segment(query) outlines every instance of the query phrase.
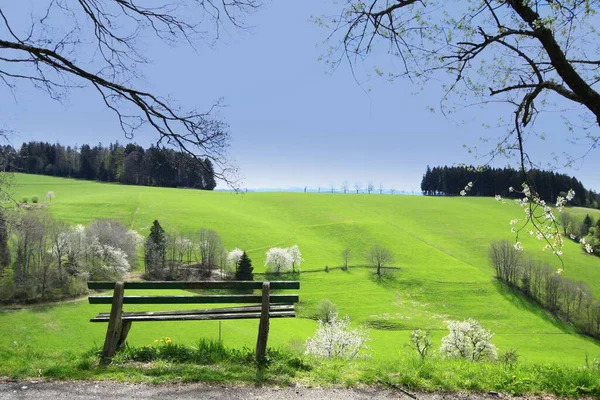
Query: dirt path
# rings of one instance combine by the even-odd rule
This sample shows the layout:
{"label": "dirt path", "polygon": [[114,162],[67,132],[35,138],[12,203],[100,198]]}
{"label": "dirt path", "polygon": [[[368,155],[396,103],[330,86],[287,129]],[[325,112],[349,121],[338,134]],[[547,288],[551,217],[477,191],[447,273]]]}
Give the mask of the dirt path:
{"label": "dirt path", "polygon": [[[325,399],[338,400],[374,400],[393,399],[414,400],[400,391],[371,388],[356,389],[276,387],[229,386],[196,384],[156,385],[118,383],[112,382],[53,382],[15,381],[13,382],[0,382],[0,399],[29,399],[50,400],[65,399],[69,400],[90,399],[104,400],[115,399],[149,399],[172,400],[205,399],[209,400],[224,399],[292,400],[298,399],[307,400]],[[496,400],[505,396],[494,394],[479,395],[475,394],[415,393],[416,400]],[[551,397],[529,397],[526,399],[551,399]]]}

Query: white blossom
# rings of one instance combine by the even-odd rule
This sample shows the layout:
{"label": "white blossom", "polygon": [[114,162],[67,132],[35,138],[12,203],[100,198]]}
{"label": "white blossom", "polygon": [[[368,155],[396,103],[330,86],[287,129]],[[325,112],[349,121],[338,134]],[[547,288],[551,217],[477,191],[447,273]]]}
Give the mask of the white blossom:
{"label": "white blossom", "polygon": [[269,249],[266,254],[266,259],[265,266],[269,267],[269,271],[278,273],[281,272],[285,272],[291,269],[293,263],[293,259],[287,249],[276,247]]}
{"label": "white blossom", "polygon": [[348,316],[338,320],[337,313],[331,313],[329,317],[329,322],[318,321],[318,327],[314,336],[307,340],[305,354],[319,357],[352,359],[358,356],[361,350],[367,349],[366,342],[369,340],[366,332],[361,329],[349,329],[350,320]]}
{"label": "white blossom", "polygon": [[449,334],[442,339],[442,344],[440,348],[440,354],[445,357],[450,358],[462,358],[474,361],[487,360],[497,360],[497,351],[495,346],[490,342],[494,335],[488,330],[484,329],[478,321],[471,319],[464,321],[450,321],[448,324]]}
{"label": "white blossom", "polygon": [[227,258],[228,263],[233,266],[237,266],[237,265],[243,254],[242,250],[238,248],[235,248],[229,252]]}

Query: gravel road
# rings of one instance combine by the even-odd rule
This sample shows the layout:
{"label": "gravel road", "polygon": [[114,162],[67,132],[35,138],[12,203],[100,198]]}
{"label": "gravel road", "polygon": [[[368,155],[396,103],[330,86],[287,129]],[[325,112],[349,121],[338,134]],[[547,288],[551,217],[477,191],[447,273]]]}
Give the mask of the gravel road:
{"label": "gravel road", "polygon": [[[6,381],[0,383],[0,400],[9,399],[31,399],[48,400],[71,399],[75,400],[84,399],[96,399],[100,400],[119,399],[153,399],[168,400],[205,399],[209,400],[224,399],[314,400],[318,399],[347,400],[372,400],[393,399],[414,400],[400,391],[392,390],[384,390],[375,388],[353,389],[273,387],[264,387],[242,386],[237,387],[197,384],[157,385],[133,384],[110,382],[57,382],[35,381]],[[493,394],[479,395],[455,393],[450,394],[436,393],[413,393],[418,400],[495,400],[505,397]]]}

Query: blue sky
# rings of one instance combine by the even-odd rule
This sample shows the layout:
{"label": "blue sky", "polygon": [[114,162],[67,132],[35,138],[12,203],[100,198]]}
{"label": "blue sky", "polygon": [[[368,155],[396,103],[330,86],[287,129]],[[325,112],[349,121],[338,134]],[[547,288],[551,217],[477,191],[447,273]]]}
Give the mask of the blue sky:
{"label": "blue sky", "polygon": [[[144,49],[153,63],[145,67],[143,80],[136,82],[138,86],[173,98],[184,107],[205,109],[221,97],[226,105],[218,114],[229,123],[232,139],[230,157],[240,167],[244,188],[339,187],[345,179],[352,186],[359,181],[364,188],[368,180],[396,190],[418,190],[426,166],[478,162],[463,148],[463,144],[478,145],[480,137],[496,137],[505,131],[497,128],[482,129],[481,122],[496,121],[498,114],[507,111],[497,108],[473,109],[461,115],[468,122],[460,124],[427,110],[430,105],[437,108],[440,97],[439,83],[433,82],[423,87],[414,86],[407,81],[388,82],[375,76],[371,68],[358,66],[358,85],[346,64],[333,71],[318,57],[326,50],[323,41],[329,32],[310,21],[312,16],[338,9],[324,1],[308,0],[300,2],[271,2],[245,20],[254,27],[248,32],[229,31],[215,47],[199,46],[196,53],[183,45],[172,47],[158,41],[148,41]],[[66,144],[127,142],[113,114],[105,109],[92,89],[74,90],[62,104],[52,101],[42,92],[22,85],[16,92],[16,100],[0,85],[0,126],[15,131],[12,143],[19,146],[22,141],[37,140]],[[556,116],[540,122],[537,127],[548,133],[546,142],[539,142],[533,156],[543,162],[550,161],[550,152],[563,150],[566,146]],[[578,169],[565,169],[560,171],[579,178],[586,187],[600,190],[600,159],[598,150],[593,150]],[[385,70],[393,70],[398,61],[379,54],[370,61]],[[158,137],[151,131],[143,131],[133,140],[147,146]],[[502,166],[508,161],[500,160],[493,165]]]}

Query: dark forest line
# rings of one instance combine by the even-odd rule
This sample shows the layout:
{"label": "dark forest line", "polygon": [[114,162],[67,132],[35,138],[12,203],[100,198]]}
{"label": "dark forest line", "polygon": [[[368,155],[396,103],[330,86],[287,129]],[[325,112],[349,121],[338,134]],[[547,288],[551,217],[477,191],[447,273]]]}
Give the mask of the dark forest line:
{"label": "dark forest line", "polygon": [[[511,192],[509,188],[514,188],[519,191],[524,180],[521,172],[511,168],[492,168],[488,167],[477,171],[472,167],[451,167],[445,166],[432,168],[428,166],[421,183],[421,189],[424,195],[437,196],[448,196],[459,195],[468,182],[473,182],[473,186],[466,195],[492,197],[498,195],[510,198],[520,196],[515,191]],[[575,196],[569,205],[593,208],[599,208],[600,196],[592,190],[586,189],[580,181],[574,177],[549,171],[537,170],[532,170],[527,174],[530,184],[543,201],[555,203],[558,196],[565,196],[569,189],[574,190]]]}
{"label": "dark forest line", "polygon": [[186,187],[212,191],[216,186],[215,176],[213,166],[209,159],[197,159],[188,154],[162,147],[151,146],[148,150],[136,144],[128,144],[124,146],[118,143],[110,144],[105,148],[101,143],[93,147],[84,143],[80,148],[44,142],[24,142],[18,151],[10,145],[0,146],[0,160],[5,171],[94,180],[105,182],[116,182],[126,184],[165,187]]}

